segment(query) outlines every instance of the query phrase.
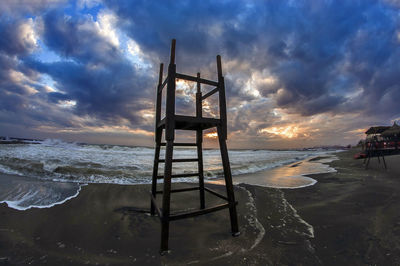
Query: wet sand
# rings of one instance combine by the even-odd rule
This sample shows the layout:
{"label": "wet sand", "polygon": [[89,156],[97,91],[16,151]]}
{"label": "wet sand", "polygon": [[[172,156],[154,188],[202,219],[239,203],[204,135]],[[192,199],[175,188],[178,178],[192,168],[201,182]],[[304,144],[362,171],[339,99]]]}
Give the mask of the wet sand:
{"label": "wet sand", "polygon": [[372,158],[368,170],[364,169],[363,160],[353,160],[353,155],[358,151],[351,151],[337,154],[340,159],[329,164],[339,172],[327,174],[312,175],[318,182],[315,186],[307,187],[300,190],[285,190],[285,198],[295,207],[302,218],[314,226],[315,236],[312,242],[319,260],[324,264],[333,265],[400,265],[400,155],[386,156],[387,170],[384,169],[383,162],[379,163],[377,158]]}
{"label": "wet sand", "polygon": [[[243,174],[234,176],[233,180],[234,184],[244,184],[267,187],[287,189],[300,188],[314,185],[317,181],[310,177],[314,174],[336,172],[334,168],[329,167],[329,165],[325,164],[338,159],[334,154],[328,154],[321,156],[316,156],[309,158],[290,164],[249,174]],[[223,185],[225,184],[224,180],[222,179],[209,180],[207,183]]]}
{"label": "wet sand", "polygon": [[[159,256],[160,226],[159,219],[148,215],[149,199],[148,192],[150,185],[122,185],[92,184],[83,187],[79,195],[60,205],[44,209],[34,208],[22,211],[9,208],[4,204],[0,204],[0,265],[97,265],[125,265],[129,264],[146,265],[185,265],[189,264],[208,265],[230,264],[235,265],[339,265],[359,265],[364,264],[395,265],[400,263],[400,156],[387,157],[388,170],[384,170],[382,164],[378,164],[376,159],[371,160],[370,169],[364,170],[361,160],[352,160],[353,151],[336,154],[341,159],[328,163],[339,172],[309,176],[318,181],[315,185],[297,189],[278,189],[242,184],[235,186],[235,196],[239,202],[238,211],[241,233],[240,237],[232,237],[229,231],[229,216],[227,210],[171,223],[170,244],[171,252],[165,256]],[[172,210],[198,208],[198,192],[186,192],[172,195]],[[218,204],[220,200],[207,193],[207,205]],[[217,185],[208,184],[215,190],[223,193],[223,188]],[[190,184],[173,184],[174,187],[190,186]]]}

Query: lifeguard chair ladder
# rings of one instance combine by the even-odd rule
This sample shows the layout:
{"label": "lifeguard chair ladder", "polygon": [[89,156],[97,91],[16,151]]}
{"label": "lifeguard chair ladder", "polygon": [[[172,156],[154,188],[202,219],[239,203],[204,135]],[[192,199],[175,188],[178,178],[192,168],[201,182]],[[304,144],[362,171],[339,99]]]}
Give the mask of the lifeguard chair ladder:
{"label": "lifeguard chair ladder", "polygon": [[[155,125],[155,153],[152,179],[151,202],[151,215],[157,213],[161,221],[161,247],[160,251],[163,255],[168,249],[169,227],[170,221],[193,217],[224,209],[229,208],[232,235],[235,236],[239,235],[236,207],[237,203],[235,200],[230,165],[226,143],[227,135],[227,120],[224,78],[222,74],[221,57],[217,55],[217,60],[218,82],[200,78],[200,73],[195,77],[177,73],[175,61],[175,39],[172,39],[170,62],[168,69],[168,75],[163,82],[163,63],[160,64],[159,80],[157,88]],[[227,195],[222,195],[204,186],[203,161],[202,148],[203,134],[203,130],[216,127],[217,131],[221,155]],[[175,95],[176,79],[180,79],[197,82],[196,105],[196,116],[175,115]],[[178,192],[193,191],[200,191],[200,208],[194,211],[174,214],[170,212],[170,194]],[[220,115],[219,119],[211,118],[206,118],[202,116],[202,101],[217,92],[219,92],[219,105]],[[176,146],[197,146],[197,158],[177,159],[173,159],[173,148]],[[171,189],[171,178],[194,177],[199,177],[199,186],[195,187],[176,189]],[[172,164],[182,162],[198,162],[198,172],[194,173],[172,174]],[[196,131],[196,143],[180,143],[174,142],[175,134],[175,130],[191,130]],[[226,201],[226,203],[206,208],[205,203],[205,191]],[[161,119],[162,90],[167,84],[165,118]],[[202,96],[201,84],[206,84],[216,88]],[[156,194],[162,194],[162,208],[157,207]],[[157,179],[163,179],[163,191],[157,191]],[[160,159],[160,150],[161,146],[166,146],[165,159]],[[160,163],[164,163],[164,175],[158,175],[158,168]],[[165,132],[165,143],[161,142],[163,129]]]}

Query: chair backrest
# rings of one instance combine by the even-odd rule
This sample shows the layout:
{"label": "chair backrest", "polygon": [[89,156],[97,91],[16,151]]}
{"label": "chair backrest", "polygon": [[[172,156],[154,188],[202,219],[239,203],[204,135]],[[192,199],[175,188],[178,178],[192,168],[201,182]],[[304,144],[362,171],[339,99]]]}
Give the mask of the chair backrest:
{"label": "chair backrest", "polygon": [[[176,79],[181,79],[195,82],[197,83],[196,102],[196,117],[202,118],[202,101],[219,91],[219,118],[221,121],[222,128],[226,138],[227,125],[226,102],[224,78],[222,74],[222,69],[221,56],[218,54],[216,58],[217,62],[217,67],[218,81],[214,81],[201,78],[198,72],[196,77],[178,73],[176,72],[175,55],[176,40],[173,38],[171,45],[170,62],[168,68],[168,74],[163,82],[163,63],[160,64],[159,79],[157,89],[156,112],[156,128],[161,119],[161,114],[162,92],[163,88],[167,85],[166,100],[166,108],[165,112],[166,122],[166,139],[173,129],[168,126],[174,124],[167,121],[173,121],[175,114],[175,101]],[[203,95],[201,91],[201,84],[215,86],[215,88]]]}

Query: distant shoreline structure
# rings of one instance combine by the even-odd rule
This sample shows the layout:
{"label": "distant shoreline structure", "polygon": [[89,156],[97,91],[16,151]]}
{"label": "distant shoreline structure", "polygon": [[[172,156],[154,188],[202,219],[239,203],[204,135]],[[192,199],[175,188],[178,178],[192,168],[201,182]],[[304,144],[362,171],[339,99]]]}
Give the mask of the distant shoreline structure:
{"label": "distant shoreline structure", "polygon": [[0,144],[39,144],[44,140],[38,139],[18,138],[16,137],[8,137],[0,136]]}
{"label": "distant shoreline structure", "polygon": [[[277,148],[254,149],[250,148],[244,149],[229,149],[232,150],[260,150],[283,151],[301,151],[324,150],[347,150],[351,148],[351,145],[345,145],[347,146],[339,145],[326,145],[322,146],[319,146],[299,148],[275,149]],[[0,136],[0,144],[41,144],[46,140],[40,139],[21,138],[15,137],[10,137]],[[104,145],[117,146],[137,147],[154,148],[151,146],[126,145],[114,144],[99,144],[75,142],[71,141],[65,141],[67,142],[74,143],[80,145],[100,145],[100,146]],[[212,150],[212,148],[205,148],[205,150]]]}
{"label": "distant shoreline structure", "polygon": [[[233,151],[236,150],[260,150],[283,151],[302,151],[325,150],[347,150],[351,148],[351,145],[345,145],[347,146],[339,145],[327,145],[323,146],[319,146],[299,148],[276,149],[272,148],[258,149],[253,149],[249,148],[245,149],[229,149]],[[3,144],[41,144],[46,140],[40,139],[21,138],[15,137],[10,137],[0,136],[0,145]],[[118,146],[137,147],[154,148],[151,146],[144,146],[130,145],[108,144],[97,144],[85,143],[69,142],[74,143],[80,145],[103,145]],[[205,150],[214,150],[211,148],[205,148]]]}

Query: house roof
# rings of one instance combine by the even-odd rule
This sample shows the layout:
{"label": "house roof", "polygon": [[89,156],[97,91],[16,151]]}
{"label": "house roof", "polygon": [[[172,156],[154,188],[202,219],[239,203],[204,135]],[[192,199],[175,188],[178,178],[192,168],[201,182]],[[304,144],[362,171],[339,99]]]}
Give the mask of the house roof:
{"label": "house roof", "polygon": [[390,136],[396,135],[400,135],[400,126],[395,123],[394,123],[392,127],[389,128],[383,132],[382,131],[382,135],[387,137]]}
{"label": "house roof", "polygon": [[371,127],[364,133],[368,135],[373,134],[379,134],[389,129],[390,128],[392,127],[389,126],[374,126],[376,127]]}

